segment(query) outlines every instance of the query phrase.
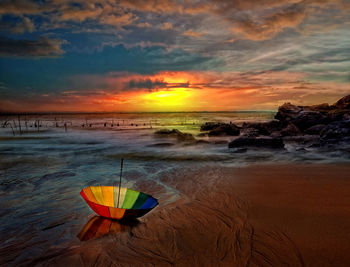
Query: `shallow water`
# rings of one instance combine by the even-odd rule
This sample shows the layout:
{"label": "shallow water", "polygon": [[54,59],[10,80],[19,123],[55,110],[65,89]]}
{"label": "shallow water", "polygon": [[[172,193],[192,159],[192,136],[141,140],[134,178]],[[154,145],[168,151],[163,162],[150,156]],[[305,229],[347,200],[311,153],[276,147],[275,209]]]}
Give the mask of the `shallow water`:
{"label": "shallow water", "polygon": [[[217,143],[192,144],[180,143],[175,140],[156,137],[153,133],[158,128],[176,129],[197,135],[201,124],[207,121],[220,121],[240,124],[244,121],[266,121],[273,118],[274,112],[250,112],[234,113],[160,113],[138,114],[77,114],[55,115],[29,115],[21,118],[21,129],[24,133],[19,136],[18,117],[2,117],[1,124],[8,119],[12,127],[0,128],[0,263],[8,265],[28,264],[34,259],[42,257],[54,251],[80,246],[82,242],[78,237],[84,226],[94,215],[78,193],[82,188],[92,185],[118,185],[120,158],[125,158],[122,185],[153,195],[161,202],[156,211],[180,198],[180,194],[177,188],[166,182],[169,175],[186,168],[211,165],[238,166],[257,163],[272,162],[308,161],[313,162],[348,161],[348,155],[338,151],[323,153],[313,150],[298,152],[291,143],[286,151],[250,150],[244,153],[237,153],[227,148],[227,142],[233,137],[211,138],[195,138]],[[113,225],[114,229],[122,229],[127,232],[129,228]],[[38,131],[35,124],[38,119],[41,126]]]}

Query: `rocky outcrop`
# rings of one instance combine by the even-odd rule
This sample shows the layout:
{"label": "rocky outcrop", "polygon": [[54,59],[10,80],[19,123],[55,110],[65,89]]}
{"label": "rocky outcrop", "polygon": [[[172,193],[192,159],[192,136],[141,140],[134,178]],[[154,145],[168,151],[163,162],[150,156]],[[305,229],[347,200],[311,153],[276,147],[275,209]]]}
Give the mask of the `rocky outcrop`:
{"label": "rocky outcrop", "polygon": [[286,103],[279,107],[278,111],[275,117],[284,127],[281,132],[282,136],[294,136],[315,135],[319,136],[322,140],[330,139],[341,142],[341,141],[345,140],[348,134],[348,122],[350,119],[350,95],[349,95],[342,98],[332,105],[325,103],[312,106],[296,106],[290,103]]}
{"label": "rocky outcrop", "polygon": [[292,142],[297,143],[301,146],[299,149],[306,147],[313,147],[336,143],[350,145],[350,95],[342,98],[332,105],[326,103],[310,106],[297,106],[290,103],[286,103],[279,107],[278,111],[275,116],[275,119],[268,122],[256,123],[244,122],[241,128],[232,123],[228,124],[222,123],[208,122],[201,126],[201,131],[206,131],[208,136],[235,135],[241,136],[229,143],[229,148],[248,147],[271,148],[283,148],[285,143]]}

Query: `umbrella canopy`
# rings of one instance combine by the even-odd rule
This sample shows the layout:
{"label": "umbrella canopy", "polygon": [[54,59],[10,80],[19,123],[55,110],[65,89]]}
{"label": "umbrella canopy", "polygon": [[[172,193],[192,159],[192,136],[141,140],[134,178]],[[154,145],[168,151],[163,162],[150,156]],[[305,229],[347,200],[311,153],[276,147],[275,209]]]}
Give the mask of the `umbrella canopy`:
{"label": "umbrella canopy", "polygon": [[126,188],[121,188],[113,186],[91,186],[83,189],[80,193],[91,209],[101,216],[114,219],[135,218],[142,216],[147,213],[151,210],[158,205],[158,201],[150,195],[140,192]]}

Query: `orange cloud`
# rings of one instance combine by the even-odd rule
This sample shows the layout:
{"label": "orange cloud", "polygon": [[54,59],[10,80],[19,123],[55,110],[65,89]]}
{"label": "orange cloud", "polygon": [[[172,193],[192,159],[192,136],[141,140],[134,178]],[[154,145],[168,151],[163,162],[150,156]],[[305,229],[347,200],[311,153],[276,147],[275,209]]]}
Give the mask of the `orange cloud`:
{"label": "orange cloud", "polygon": [[164,22],[161,26],[160,29],[164,30],[168,30],[173,28],[173,25],[172,24],[168,22]]}
{"label": "orange cloud", "polygon": [[186,31],[182,34],[185,36],[197,38],[199,38],[205,33],[197,32],[196,32],[192,30],[187,30],[189,31]]}
{"label": "orange cloud", "polygon": [[298,11],[288,11],[274,14],[266,18],[261,22],[256,22],[250,19],[242,20],[243,21],[234,22],[235,26],[230,28],[235,32],[241,33],[245,37],[249,39],[258,41],[268,39],[275,36],[278,33],[282,31],[286,28],[289,27],[293,28],[300,24],[303,20],[305,16],[304,12]]}

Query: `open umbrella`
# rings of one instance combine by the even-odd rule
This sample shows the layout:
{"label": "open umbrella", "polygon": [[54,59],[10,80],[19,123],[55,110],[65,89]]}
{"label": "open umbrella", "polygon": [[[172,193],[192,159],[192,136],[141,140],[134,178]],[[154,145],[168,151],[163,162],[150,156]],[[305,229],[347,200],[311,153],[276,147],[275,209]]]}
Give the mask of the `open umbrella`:
{"label": "open umbrella", "polygon": [[113,186],[90,186],[81,190],[80,194],[94,212],[95,211],[98,215],[108,218],[117,219],[137,218],[144,215],[158,205],[158,201],[150,195],[127,188],[121,188],[121,180],[123,164],[123,158],[121,162],[121,167],[119,187]]}

